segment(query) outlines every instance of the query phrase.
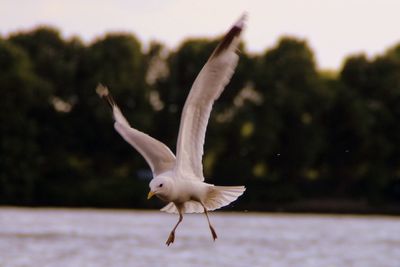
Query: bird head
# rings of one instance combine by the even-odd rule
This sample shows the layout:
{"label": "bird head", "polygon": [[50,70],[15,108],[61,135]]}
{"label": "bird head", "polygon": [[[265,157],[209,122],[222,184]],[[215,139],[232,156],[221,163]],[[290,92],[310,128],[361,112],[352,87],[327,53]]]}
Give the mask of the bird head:
{"label": "bird head", "polygon": [[169,178],[167,177],[161,176],[157,176],[149,183],[150,191],[148,194],[148,199],[149,199],[154,195],[163,200],[166,200],[171,190],[171,182]]}

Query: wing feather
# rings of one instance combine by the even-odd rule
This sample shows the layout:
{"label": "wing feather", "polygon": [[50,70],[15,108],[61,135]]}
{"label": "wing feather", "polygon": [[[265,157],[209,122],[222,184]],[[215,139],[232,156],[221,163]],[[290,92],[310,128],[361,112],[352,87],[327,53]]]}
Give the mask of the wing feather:
{"label": "wing feather", "polygon": [[118,133],[122,136],[124,140],[134,147],[145,159],[152,171],[154,176],[174,168],[176,159],[174,155],[168,147],[159,141],[144,133],[139,131],[131,126],[125,118],[106,87],[99,85],[96,89],[97,93],[109,103],[113,112],[113,116],[115,120],[114,127]]}
{"label": "wing feather", "polygon": [[242,16],[228,32],[217,47],[197,77],[191,89],[182,112],[180,127],[177,144],[177,154],[176,171],[183,177],[204,180],[202,162],[203,149],[206,129],[214,101],[218,98],[231,78],[238,62],[238,56],[236,52],[239,41],[239,37],[244,25],[245,16]]}

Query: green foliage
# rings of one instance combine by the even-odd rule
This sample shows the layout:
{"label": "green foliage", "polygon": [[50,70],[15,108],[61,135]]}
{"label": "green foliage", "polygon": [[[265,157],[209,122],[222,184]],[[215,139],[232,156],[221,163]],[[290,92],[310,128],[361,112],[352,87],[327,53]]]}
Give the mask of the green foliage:
{"label": "green foliage", "polygon": [[[193,39],[185,41],[175,51],[170,51],[159,43],[151,43],[145,53],[139,40],[131,34],[108,34],[90,44],[83,44],[78,38],[64,39],[56,28],[41,27],[31,31],[16,33],[6,38],[0,38],[0,123],[0,204],[93,206],[150,208],[159,205],[145,200],[148,184],[148,167],[139,154],[123,141],[113,129],[110,112],[93,91],[99,82],[109,86],[124,113],[134,126],[164,142],[174,151],[181,111],[193,82],[219,40]],[[241,44],[240,60],[234,76],[213,109],[208,128],[203,163],[208,182],[223,185],[245,184],[249,190],[237,204],[237,208],[269,209],[289,203],[320,199],[366,201],[371,204],[384,206],[400,200],[400,125],[397,120],[400,116],[400,45],[395,46],[382,55],[372,59],[360,54],[347,58],[342,69],[335,74],[317,70],[312,51],[306,41],[291,37],[284,37],[273,47],[261,54],[249,55]]]}
{"label": "green foliage", "polygon": [[0,141],[0,193],[3,203],[12,204],[27,204],[35,202],[36,186],[40,179],[40,166],[44,160],[41,154],[40,139],[40,126],[41,115],[49,110],[49,104],[47,100],[50,94],[49,85],[43,82],[33,73],[30,60],[26,53],[18,47],[7,41],[0,40],[0,64],[1,68],[0,81],[2,96],[0,99]]}

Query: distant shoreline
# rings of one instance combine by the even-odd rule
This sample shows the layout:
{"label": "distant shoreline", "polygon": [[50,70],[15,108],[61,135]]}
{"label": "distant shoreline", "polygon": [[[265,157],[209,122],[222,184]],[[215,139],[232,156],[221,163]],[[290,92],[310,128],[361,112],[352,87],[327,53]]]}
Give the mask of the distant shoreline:
{"label": "distant shoreline", "polygon": [[[262,211],[273,212],[305,213],[328,214],[348,214],[371,215],[393,215],[397,216],[400,215],[400,206],[393,204],[387,204],[373,205],[365,201],[360,201],[344,199],[311,199],[281,204],[267,204]],[[250,210],[254,210],[251,207]]]}
{"label": "distant shoreline", "polygon": [[[325,214],[329,215],[333,214],[340,215],[366,215],[389,216],[400,216],[400,207],[393,204],[389,205],[373,206],[367,203],[359,201],[343,200],[338,201],[328,200],[306,200],[291,203],[279,204],[281,205],[266,204],[263,209],[240,205],[233,207],[227,207],[216,211],[219,212],[226,213],[230,212],[245,213],[283,213],[306,214],[317,214],[321,215]],[[16,206],[10,205],[0,205],[0,209],[47,209],[51,210],[55,209],[76,210],[86,210],[123,211],[136,211],[147,212],[158,211],[158,209],[148,209],[133,207],[109,207],[87,206],[53,206],[23,205]]]}

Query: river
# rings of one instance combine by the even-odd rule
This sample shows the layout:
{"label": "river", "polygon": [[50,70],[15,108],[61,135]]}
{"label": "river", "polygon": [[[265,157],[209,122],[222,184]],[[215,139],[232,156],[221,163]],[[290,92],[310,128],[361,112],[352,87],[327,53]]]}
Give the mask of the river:
{"label": "river", "polygon": [[0,267],[123,267],[127,266],[176,267],[190,266],[197,267],[271,267],[400,267],[400,218],[380,216],[299,215],[289,214],[213,212],[210,216],[219,238],[213,243],[204,214],[185,215],[183,222],[177,229],[175,243],[168,247],[164,244],[168,235],[178,218],[177,216],[156,211],[73,209],[0,208]]}

